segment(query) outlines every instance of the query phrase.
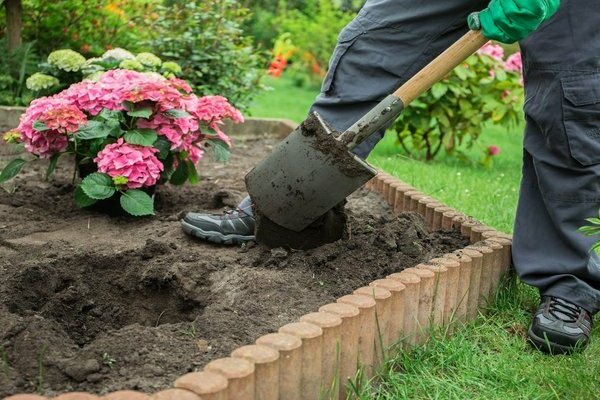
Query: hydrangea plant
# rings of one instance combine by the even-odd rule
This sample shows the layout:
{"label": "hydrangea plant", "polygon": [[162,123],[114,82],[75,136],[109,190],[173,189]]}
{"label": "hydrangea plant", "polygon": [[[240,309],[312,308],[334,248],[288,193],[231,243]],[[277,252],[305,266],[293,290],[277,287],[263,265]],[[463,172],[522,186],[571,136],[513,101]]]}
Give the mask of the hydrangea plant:
{"label": "hydrangea plant", "polygon": [[[35,99],[22,116],[18,127],[4,134],[4,140],[10,143],[22,143],[34,159],[49,159],[47,177],[52,174],[62,154],[74,154],[82,180],[75,188],[75,202],[83,208],[114,196],[120,196],[120,204],[125,211],[136,216],[154,214],[153,199],[146,190],[162,183],[180,185],[186,182],[198,183],[196,165],[207,150],[211,149],[219,160],[226,161],[231,141],[221,128],[224,120],[243,122],[242,114],[222,96],[196,97],[186,81],[174,77],[166,78],[159,74],[117,69],[105,72],[98,81],[84,80],[53,96]],[[9,163],[0,173],[0,183],[6,182],[18,174],[27,161],[19,157]]]}
{"label": "hydrangea plant", "polygon": [[[522,120],[523,82],[521,72],[521,54],[517,53],[504,60],[504,49],[500,46],[489,43],[457,67],[445,78],[416,100],[404,111],[391,129],[397,136],[399,146],[409,155],[422,158],[428,161],[433,159],[443,151],[450,155],[466,159],[462,149],[473,147],[479,138],[484,124],[490,122],[499,126],[512,127]],[[491,166],[492,158],[498,154],[500,149],[495,146],[482,148],[483,154],[481,161],[485,166]]]}

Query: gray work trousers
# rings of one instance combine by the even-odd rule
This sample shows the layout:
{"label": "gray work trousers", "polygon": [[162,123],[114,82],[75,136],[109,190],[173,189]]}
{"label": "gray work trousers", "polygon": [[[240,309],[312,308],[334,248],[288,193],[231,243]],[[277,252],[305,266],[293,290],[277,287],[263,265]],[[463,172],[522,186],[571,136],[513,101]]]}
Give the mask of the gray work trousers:
{"label": "gray work trousers", "polygon": [[[600,20],[600,6],[585,0],[563,0],[561,8],[555,17],[521,44],[524,60],[526,95],[525,107],[526,121],[523,174],[514,234],[513,259],[516,270],[523,281],[538,288],[541,294],[564,298],[594,313],[600,310],[600,257],[589,252],[594,241],[579,234],[576,229],[585,224],[585,218],[596,216],[600,205],[600,38],[595,31]],[[340,33],[321,92],[311,109],[318,112],[338,130],[344,131],[377,103],[407,80],[467,31],[466,19],[469,13],[486,8],[488,1],[458,0],[435,1],[417,0],[368,0],[356,18]],[[383,135],[382,131],[354,150],[356,154],[365,159]]]}

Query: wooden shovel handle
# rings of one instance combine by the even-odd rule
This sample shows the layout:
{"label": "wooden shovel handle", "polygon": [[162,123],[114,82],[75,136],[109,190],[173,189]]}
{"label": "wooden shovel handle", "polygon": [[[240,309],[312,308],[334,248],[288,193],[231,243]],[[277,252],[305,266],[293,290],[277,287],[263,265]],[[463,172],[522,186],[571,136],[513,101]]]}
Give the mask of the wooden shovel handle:
{"label": "wooden shovel handle", "polygon": [[489,40],[479,31],[470,31],[451,46],[409,80],[393,94],[399,97],[402,101],[405,107],[420,95],[431,88],[434,84],[441,80],[457,66],[484,45]]}

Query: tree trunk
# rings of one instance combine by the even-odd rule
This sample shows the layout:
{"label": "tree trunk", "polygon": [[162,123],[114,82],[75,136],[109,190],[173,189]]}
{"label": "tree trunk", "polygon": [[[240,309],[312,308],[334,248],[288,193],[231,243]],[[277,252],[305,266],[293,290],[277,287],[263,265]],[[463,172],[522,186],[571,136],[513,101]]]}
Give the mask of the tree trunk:
{"label": "tree trunk", "polygon": [[22,44],[22,4],[21,0],[5,0],[7,33],[8,45],[8,50],[9,52],[14,50]]}

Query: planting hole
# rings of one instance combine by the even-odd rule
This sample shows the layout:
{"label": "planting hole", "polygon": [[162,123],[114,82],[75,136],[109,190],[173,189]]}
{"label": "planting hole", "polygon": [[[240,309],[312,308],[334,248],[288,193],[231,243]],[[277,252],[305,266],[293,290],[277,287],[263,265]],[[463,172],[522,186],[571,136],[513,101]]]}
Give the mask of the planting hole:
{"label": "planting hole", "polygon": [[53,260],[47,264],[36,263],[12,278],[9,284],[9,290],[13,292],[7,305],[9,311],[24,316],[36,313],[61,325],[66,333],[77,345],[82,346],[90,342],[100,333],[134,324],[153,327],[165,324],[193,321],[202,310],[207,302],[209,290],[199,290],[196,286],[193,294],[184,289],[181,277],[161,269],[145,266],[145,262],[137,258],[89,255],[83,257],[79,256]]}

